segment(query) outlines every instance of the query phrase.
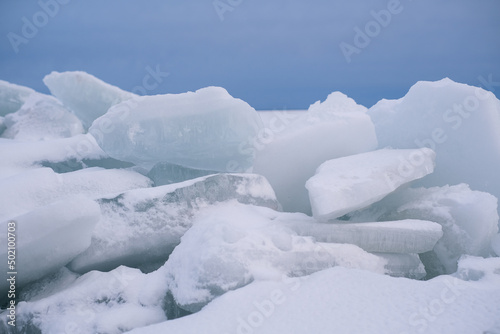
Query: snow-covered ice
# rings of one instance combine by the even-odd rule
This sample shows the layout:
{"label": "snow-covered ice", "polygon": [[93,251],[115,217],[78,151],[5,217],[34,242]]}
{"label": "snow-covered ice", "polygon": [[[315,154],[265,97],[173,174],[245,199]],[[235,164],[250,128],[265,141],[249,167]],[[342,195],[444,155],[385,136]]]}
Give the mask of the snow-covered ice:
{"label": "snow-covered ice", "polygon": [[325,162],[318,167],[315,175],[308,180],[306,184],[311,204],[313,216],[320,221],[327,221],[341,216],[352,211],[358,210],[378,201],[402,186],[414,180],[424,177],[433,172],[435,154],[431,149],[423,148],[411,150],[396,150],[386,149],[339,158]]}
{"label": "snow-covered ice", "polygon": [[43,81],[53,95],[59,99],[62,103],[76,114],[86,128],[90,127],[93,121],[107,112],[110,107],[123,101],[139,97],[132,93],[124,91],[117,87],[111,85],[87,73],[79,71],[69,71],[67,72],[53,72],[44,77]]}
{"label": "snow-covered ice", "polygon": [[272,189],[264,177],[251,174],[217,174],[174,184],[153,188],[132,190],[119,195],[113,198],[103,198],[98,201],[101,207],[102,217],[94,231],[91,246],[68,266],[73,270],[79,272],[84,272],[95,269],[102,270],[110,270],[120,265],[137,266],[152,262],[161,261],[165,262],[171,252],[179,243],[182,236],[192,225],[199,211],[218,203],[234,199],[242,203],[258,205],[279,209],[279,205]]}
{"label": "snow-covered ice", "polygon": [[265,176],[274,188],[277,196],[285,211],[311,214],[311,209],[307,193],[304,184],[312,176],[319,165],[327,160],[369,151],[377,147],[377,141],[373,124],[366,112],[366,108],[357,104],[351,99],[339,92],[333,92],[323,103],[317,102],[311,106],[307,112],[295,112],[280,111],[261,113],[265,126],[257,135],[244,143],[242,149],[256,153],[254,172]]}
{"label": "snow-covered ice", "polygon": [[32,94],[36,92],[33,89],[26,87],[10,83],[6,81],[0,80],[0,116],[4,116],[10,113],[13,113],[20,109],[29,97]]}
{"label": "snow-covered ice", "polygon": [[[0,240],[7,240],[8,222],[15,222],[15,266],[17,270],[16,285],[18,289],[26,284],[58,270],[69,262],[77,255],[86,249],[90,244],[92,231],[100,216],[99,206],[94,201],[79,197],[65,199],[36,209],[26,214],[4,221],[0,225]],[[3,247],[0,251],[0,258],[6,259],[0,263],[1,275],[0,285],[1,299],[6,298],[8,288],[7,273],[11,271],[7,266],[7,247]]]}

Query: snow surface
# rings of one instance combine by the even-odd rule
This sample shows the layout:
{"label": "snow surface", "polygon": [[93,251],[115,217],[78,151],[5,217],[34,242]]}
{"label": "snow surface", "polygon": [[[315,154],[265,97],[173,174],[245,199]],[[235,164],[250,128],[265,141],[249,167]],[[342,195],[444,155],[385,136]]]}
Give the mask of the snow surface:
{"label": "snow surface", "polygon": [[357,104],[350,98],[339,92],[333,92],[323,103],[317,102],[306,112],[288,111],[263,112],[259,113],[265,122],[265,127],[253,138],[244,143],[242,147],[245,151],[255,152],[254,172],[265,176],[274,188],[277,196],[285,211],[311,213],[311,209],[307,192],[304,185],[307,180],[314,175],[316,168],[327,160],[373,150],[378,145],[373,124],[366,112],[366,108]]}
{"label": "snow surface", "polygon": [[313,216],[320,221],[327,221],[342,216],[347,213],[363,208],[380,200],[403,185],[432,173],[434,166],[435,153],[431,149],[424,148],[415,150],[394,150],[386,149],[330,160],[321,164],[316,171],[315,175],[307,181],[306,186],[309,193]]}

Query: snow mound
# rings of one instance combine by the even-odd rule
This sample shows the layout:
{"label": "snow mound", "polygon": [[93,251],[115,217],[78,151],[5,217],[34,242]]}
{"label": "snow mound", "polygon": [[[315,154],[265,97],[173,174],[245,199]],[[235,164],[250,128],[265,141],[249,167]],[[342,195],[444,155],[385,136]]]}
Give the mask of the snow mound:
{"label": "snow mound", "polygon": [[94,230],[91,246],[70,264],[69,268],[80,273],[95,269],[102,270],[110,270],[120,265],[137,266],[158,261],[164,263],[174,248],[178,245],[183,234],[193,225],[195,218],[199,211],[225,201],[235,199],[242,203],[258,205],[278,209],[279,205],[275,198],[274,192],[264,177],[251,174],[217,174],[175,184],[152,188],[132,190],[121,194],[113,198],[105,198],[98,200],[101,207],[102,218]]}
{"label": "snow mound", "polygon": [[62,103],[76,114],[86,128],[90,126],[94,120],[106,113],[110,107],[123,101],[131,99],[138,96],[132,93],[124,91],[101,80],[85,72],[77,71],[69,71],[67,72],[53,72],[44,77],[43,81],[53,95],[59,99]]}
{"label": "snow mound", "polygon": [[33,89],[26,87],[10,83],[6,81],[0,80],[0,116],[4,116],[10,113],[14,113],[21,108],[31,94],[36,93]]}
{"label": "snow mound", "polygon": [[313,216],[320,221],[327,221],[342,216],[347,213],[366,207],[380,200],[403,185],[432,173],[434,166],[435,153],[431,149],[424,148],[416,150],[392,150],[386,149],[335,159],[327,161],[317,168],[315,175],[307,181],[306,186],[309,193]]}
{"label": "snow mound", "polygon": [[277,196],[285,211],[311,214],[311,209],[307,193],[304,184],[309,179],[320,164],[331,159],[369,151],[377,147],[377,141],[373,124],[366,112],[366,108],[357,104],[351,99],[339,92],[334,92],[322,103],[318,102],[312,105],[307,112],[265,112],[260,113],[265,121],[265,127],[254,137],[242,144],[242,150],[256,153],[254,172],[265,176],[274,188]]}

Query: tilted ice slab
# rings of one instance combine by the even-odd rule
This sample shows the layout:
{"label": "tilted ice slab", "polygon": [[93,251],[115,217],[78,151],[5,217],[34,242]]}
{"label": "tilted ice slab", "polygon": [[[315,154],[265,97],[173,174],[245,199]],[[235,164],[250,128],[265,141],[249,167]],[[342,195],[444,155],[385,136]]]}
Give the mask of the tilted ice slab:
{"label": "tilted ice slab", "polygon": [[5,130],[1,133],[1,137],[26,141],[46,140],[71,137],[84,132],[83,127],[79,119],[66,108],[54,97],[37,93],[32,93],[19,110],[13,113],[6,115],[4,122]]}
{"label": "tilted ice slab", "polygon": [[218,203],[234,199],[242,203],[253,204],[278,209],[279,205],[272,189],[264,177],[252,174],[217,174],[175,184],[152,188],[132,190],[113,198],[103,198],[98,201],[101,207],[102,218],[94,231],[91,246],[70,264],[69,268],[80,273],[95,269],[102,270],[109,270],[121,265],[136,266],[157,261],[165,261],[174,248],[178,245],[183,234],[191,227],[196,216],[200,210]]}
{"label": "tilted ice slab", "polygon": [[380,222],[350,223],[344,221],[335,223],[320,223],[312,219],[308,220],[303,219],[301,220],[292,220],[287,222],[287,226],[300,235],[305,236],[311,236],[320,242],[355,244],[366,251],[371,252],[402,253],[423,253],[432,250],[438,241],[443,236],[442,228],[439,224],[429,221],[409,219],[405,220]]}
{"label": "tilted ice slab", "polygon": [[[398,276],[422,277],[425,273],[419,259],[412,255],[384,254],[380,256],[368,253],[354,245],[316,242],[312,237],[299,236],[290,229],[280,219],[281,214],[289,217],[294,214],[284,214],[265,208],[239,204],[234,202],[228,202],[204,211],[198,216],[191,229],[182,237],[180,245],[176,247],[163,268],[168,273],[170,290],[178,306],[190,312],[198,311],[211,300],[230,290],[238,289],[254,280],[279,278],[284,275],[302,276],[334,266],[342,266],[361,269]],[[295,214],[303,219],[303,214]]]}
{"label": "tilted ice slab", "polygon": [[95,121],[89,131],[96,139],[101,148],[113,158],[134,163],[139,166],[149,169],[158,162],[167,162],[192,168],[212,170],[223,172],[234,170],[234,166],[239,166],[245,172],[253,167],[253,152],[248,152],[242,149],[242,143],[256,136],[261,126],[261,121],[256,111],[245,102],[232,97],[225,89],[218,87],[207,87],[193,92],[142,97],[138,100],[127,101],[113,107],[103,116]]}
{"label": "tilted ice slab", "polygon": [[68,173],[58,174],[48,167],[29,170],[0,180],[0,220],[8,219],[12,217],[26,213],[34,209],[73,195],[80,195],[91,199],[95,199],[132,189],[148,187],[152,184],[148,178],[136,172],[124,170],[107,170],[99,168],[90,168]]}
{"label": "tilted ice slab", "polygon": [[319,165],[327,160],[373,150],[378,145],[373,124],[366,112],[366,108],[357,104],[350,98],[339,92],[333,92],[323,103],[317,102],[311,106],[307,112],[288,111],[278,111],[263,115],[265,126],[257,136],[241,144],[243,150],[256,153],[254,172],[265,176],[274,188],[277,196],[285,211],[311,214],[311,208],[307,192],[303,185],[312,176]]}
{"label": "tilted ice slab", "polygon": [[434,166],[435,153],[431,149],[424,148],[411,150],[396,150],[386,149],[335,159],[326,162],[319,166],[314,176],[307,181],[306,186],[309,193],[313,216],[320,221],[327,221],[342,216],[347,213],[366,207],[380,200],[403,185],[432,173]]}
{"label": "tilted ice slab", "polygon": [[31,94],[36,93],[33,89],[26,87],[10,83],[6,81],[0,80],[0,116],[4,116],[10,113],[13,113],[20,109],[21,107],[26,101]]}
{"label": "tilted ice slab", "polygon": [[154,182],[155,186],[167,185],[168,184],[177,183],[196,178],[217,173],[216,171],[197,169],[187,167],[166,162],[160,162],[155,165],[146,175]]}
{"label": "tilted ice slab", "polygon": [[106,113],[110,107],[123,101],[139,97],[132,93],[124,91],[117,87],[111,85],[87,73],[79,71],[72,71],[70,72],[53,72],[44,77],[43,81],[53,95],[76,114],[86,128],[90,126],[94,120]]}
{"label": "tilted ice slab", "polygon": [[369,208],[352,214],[350,219],[354,221],[383,221],[403,219],[424,219],[436,222],[442,226],[443,236],[437,243],[432,251],[421,255],[423,261],[429,274],[434,277],[439,274],[452,273],[456,271],[458,258],[464,254],[479,256],[489,256],[491,252],[491,240],[498,232],[497,198],[487,193],[471,190],[468,185],[460,184],[461,185],[428,188],[405,189],[392,194]]}
{"label": "tilted ice slab", "polygon": [[418,182],[418,185],[428,187],[450,185],[462,183],[469,184],[472,189],[488,192],[500,199],[500,178],[498,174],[500,167],[500,102],[493,93],[480,88],[454,82],[448,78],[434,82],[417,82],[402,99],[394,100],[382,100],[368,111],[375,125],[380,147],[407,148],[429,147],[436,151],[436,168],[433,174]]}
{"label": "tilted ice slab", "polygon": [[[8,283],[8,272],[16,271],[16,287],[20,288],[26,284],[56,271],[65,265],[90,245],[92,231],[100,216],[99,206],[93,201],[81,197],[77,197],[57,202],[34,210],[24,215],[19,216],[1,223],[0,236],[1,240],[8,241],[8,231],[15,233],[15,268],[7,267],[7,246],[1,248],[0,257],[6,261],[1,261],[0,266],[1,271],[0,290],[2,299],[7,297]],[[7,227],[16,225],[13,231]]]}

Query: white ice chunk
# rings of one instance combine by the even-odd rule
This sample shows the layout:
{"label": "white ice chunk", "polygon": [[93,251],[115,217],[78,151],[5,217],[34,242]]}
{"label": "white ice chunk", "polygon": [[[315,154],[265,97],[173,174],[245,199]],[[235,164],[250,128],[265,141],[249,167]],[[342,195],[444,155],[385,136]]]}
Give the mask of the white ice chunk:
{"label": "white ice chunk", "polygon": [[196,216],[200,210],[220,202],[235,199],[242,203],[258,205],[279,209],[279,204],[275,198],[274,192],[264,177],[251,174],[217,174],[175,184],[152,188],[132,190],[113,198],[105,198],[98,201],[101,207],[102,218],[94,230],[91,246],[70,264],[71,269],[78,272],[85,272],[92,269],[107,270],[115,268],[120,265],[139,266],[144,263],[160,261],[165,262],[172,250],[179,244],[181,236],[191,227]]}
{"label": "white ice chunk", "polygon": [[327,221],[341,216],[345,214],[368,206],[380,200],[403,185],[432,173],[434,166],[435,153],[431,149],[424,148],[411,150],[396,150],[386,149],[335,159],[326,162],[319,166],[315,175],[307,181],[306,185],[311,203],[313,216],[320,221]]}
{"label": "white ice chunk", "polygon": [[351,99],[339,92],[333,92],[323,103],[315,102],[307,112],[289,111],[260,113],[265,121],[265,127],[253,138],[242,145],[243,150],[256,151],[256,158],[254,166],[254,172],[265,176],[276,191],[277,197],[285,211],[311,214],[311,209],[304,183],[313,175],[317,167],[326,160],[369,151],[377,147],[377,142],[373,125],[366,112],[366,108],[357,104]]}
{"label": "white ice chunk", "polygon": [[244,172],[250,170],[253,164],[253,153],[242,149],[242,143],[256,136],[261,126],[261,121],[255,110],[242,100],[234,98],[224,89],[219,87],[208,87],[193,92],[150,96],[146,96],[136,100],[124,102],[111,108],[106,114],[95,121],[89,131],[95,138],[104,151],[114,158],[131,162],[139,166],[149,169],[158,162],[167,162],[192,168],[212,170],[223,172],[232,171],[234,165],[240,166]]}
{"label": "white ice chunk", "polygon": [[32,93],[27,99],[20,109],[14,113],[6,115],[4,122],[6,128],[0,137],[26,141],[47,140],[61,138],[71,137],[84,132],[83,126],[78,118],[68,110],[54,97],[37,93]]}
{"label": "white ice chunk", "polygon": [[469,184],[472,189],[488,192],[500,199],[500,179],[498,175],[500,168],[500,102],[494,94],[483,89],[454,82],[448,78],[434,82],[417,82],[404,97],[398,100],[382,100],[368,111],[375,125],[380,147],[407,148],[429,147],[436,151],[436,168],[433,174],[418,182],[419,186],[432,187],[464,183]]}
{"label": "white ice chunk", "polygon": [[132,93],[124,91],[117,87],[111,85],[87,73],[79,71],[73,71],[71,72],[53,72],[44,77],[43,81],[53,95],[76,114],[86,128],[90,126],[94,120],[106,113],[110,107],[121,102],[138,96]]}
{"label": "white ice chunk", "polygon": [[[8,240],[8,231],[15,234],[15,270],[7,266],[7,247],[3,247],[0,251],[0,257],[5,260],[0,263],[2,279],[0,281],[0,290],[2,298],[6,298],[8,288],[7,273],[13,271],[17,272],[15,285],[19,288],[26,284],[56,271],[65,265],[90,245],[92,231],[100,216],[99,206],[94,201],[79,197],[58,202],[34,210],[26,214],[0,223],[0,240]],[[13,226],[15,231],[7,228]]]}
{"label": "white ice chunk", "polygon": [[351,215],[351,221],[362,221],[412,219],[426,219],[440,224],[443,229],[443,236],[437,243],[432,252],[424,254],[422,258],[428,272],[433,276],[439,274],[456,272],[458,258],[464,254],[479,256],[489,256],[491,252],[491,240],[498,232],[498,226],[497,199],[488,193],[473,191],[465,183],[460,185],[428,188],[407,189],[396,192],[371,207]]}
{"label": "white ice chunk", "polygon": [[498,235],[493,236],[491,242],[491,246],[493,251],[496,255],[500,257],[500,234],[496,234]]}
{"label": "white ice chunk", "polygon": [[15,112],[20,109],[27,99],[31,94],[36,93],[33,89],[26,87],[14,84],[1,80],[0,81],[0,116],[4,116],[10,113]]}
{"label": "white ice chunk", "polygon": [[101,198],[105,196],[122,192],[127,190],[151,186],[151,181],[146,177],[136,172],[124,170],[106,170],[99,168],[90,168],[68,173],[58,174],[49,168],[39,168],[26,171],[4,179],[0,179],[0,220],[8,219],[12,217],[26,213],[36,208],[73,195],[79,195],[94,199]]}

